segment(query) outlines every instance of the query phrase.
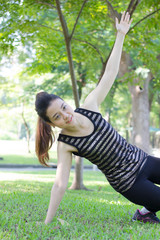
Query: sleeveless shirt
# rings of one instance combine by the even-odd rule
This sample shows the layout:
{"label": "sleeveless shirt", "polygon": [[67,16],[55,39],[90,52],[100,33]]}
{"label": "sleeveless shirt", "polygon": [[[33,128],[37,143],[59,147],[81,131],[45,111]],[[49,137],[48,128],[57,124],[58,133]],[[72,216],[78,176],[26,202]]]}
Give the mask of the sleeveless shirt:
{"label": "sleeveless shirt", "polygon": [[85,109],[81,108],[78,108],[74,111],[81,114],[90,119],[94,126],[94,129],[92,133],[86,136],[79,137],[66,135],[64,134],[59,134],[58,140],[70,145],[74,146],[79,152],[73,152],[73,154],[87,159],[98,167],[104,174],[112,187],[118,192],[122,193],[128,190],[133,185],[140,170],[143,166],[145,162],[148,155],[142,150],[135,146],[130,144],[120,135],[117,132],[102,116],[100,113]]}

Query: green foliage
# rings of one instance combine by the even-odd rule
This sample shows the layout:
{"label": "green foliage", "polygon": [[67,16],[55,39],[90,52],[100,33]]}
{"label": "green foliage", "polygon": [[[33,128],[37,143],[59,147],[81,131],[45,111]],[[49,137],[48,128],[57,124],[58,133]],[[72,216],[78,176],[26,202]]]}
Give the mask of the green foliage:
{"label": "green foliage", "polygon": [[[52,67],[57,67],[63,61],[67,61],[65,46],[62,31],[55,7],[55,3],[49,1],[36,3],[30,0],[31,1],[24,1],[20,4],[16,1],[2,3],[2,11],[6,17],[3,19],[1,30],[3,38],[0,43],[4,43],[9,44],[12,48],[16,47],[16,42],[19,43],[28,44],[29,41],[32,42],[32,48],[36,49],[36,55],[29,69],[30,73],[45,73],[51,71]],[[113,22],[107,15],[109,11],[106,4],[100,1],[93,1],[89,0],[86,4],[76,27],[72,41],[73,55],[73,60],[76,62],[83,62],[83,64],[87,65],[87,80],[92,81],[100,70],[102,65],[96,65],[101,60],[105,61],[115,39],[115,32],[113,29]],[[158,64],[154,64],[156,59],[160,44],[157,37],[159,26],[159,14],[157,12],[137,25],[129,34],[129,36],[125,42],[124,49],[132,54],[133,60],[144,65],[154,73],[157,73]],[[73,28],[82,3],[71,0],[61,3],[63,11],[68,27],[70,34]],[[144,17],[158,9],[159,5],[159,1],[143,1],[138,6],[134,15],[134,23],[133,25]],[[122,3],[116,0],[113,5],[119,13],[127,7],[130,2],[126,0]],[[152,57],[153,61],[149,61]]]}
{"label": "green foliage", "polygon": [[[0,91],[1,101],[1,105],[9,106],[18,105],[24,101],[26,106],[33,109],[35,93],[43,89],[43,90],[58,94],[65,98],[72,97],[72,92],[66,50],[62,29],[57,12],[55,2],[49,0],[41,2],[36,2],[32,0],[16,1],[18,0],[8,1],[3,0],[1,3],[0,13],[3,19],[1,17],[0,36],[0,47],[3,54],[11,55],[17,53],[17,58],[19,63],[23,64],[21,76],[18,76],[19,82],[18,82],[1,77],[0,82],[3,89]],[[79,88],[83,86],[82,101],[87,96],[89,91],[95,87],[101,74],[102,65],[106,60],[115,40],[115,34],[114,21],[110,16],[110,11],[105,1],[94,1],[87,1],[76,26],[71,45],[72,49],[74,65]],[[160,6],[159,1],[144,0],[139,3],[133,15],[134,20],[132,24],[133,28],[126,37],[124,45],[124,50],[131,56],[133,65],[130,72],[123,77],[123,81],[119,81],[113,88],[106,100],[107,101],[102,107],[102,112],[108,111],[112,114],[111,121],[116,123],[117,113],[121,115],[117,118],[120,119],[123,114],[123,110],[118,103],[120,111],[117,112],[117,105],[113,95],[118,91],[118,94],[115,99],[121,99],[120,93],[126,102],[122,104],[127,105],[128,92],[126,91],[126,84],[138,76],[142,84],[144,80],[142,74],[136,75],[137,68],[145,69],[149,69],[152,73],[154,77],[154,90],[159,89],[160,83],[160,62],[158,58],[160,50],[159,30],[160,26],[160,15],[158,10]],[[68,28],[70,34],[71,34],[79,12],[83,2],[70,0],[61,2],[62,9]],[[130,1],[127,0],[121,1],[116,0],[111,2],[113,9],[120,13],[128,7]],[[82,67],[81,70],[85,78],[83,84],[81,84],[81,74],[79,71],[79,63]],[[119,86],[125,90],[120,91],[116,90]],[[135,27],[133,26],[139,22]]]}
{"label": "green foliage", "polygon": [[[140,67],[146,68],[151,71],[155,78],[157,83],[157,89],[159,86],[159,80],[160,74],[159,76],[160,60],[159,62],[157,58],[158,56],[160,51],[159,32],[158,28],[160,27],[160,17],[158,9],[160,7],[160,3],[157,1],[146,1],[142,1],[138,6],[137,10],[134,17],[136,18],[134,22],[138,22],[140,23],[136,26],[130,31],[128,41],[126,45],[127,45],[128,49],[130,48],[130,52],[135,68]],[[146,16],[150,16],[146,18],[145,18]],[[150,14],[155,13],[152,15]],[[144,19],[143,21],[140,20]]]}

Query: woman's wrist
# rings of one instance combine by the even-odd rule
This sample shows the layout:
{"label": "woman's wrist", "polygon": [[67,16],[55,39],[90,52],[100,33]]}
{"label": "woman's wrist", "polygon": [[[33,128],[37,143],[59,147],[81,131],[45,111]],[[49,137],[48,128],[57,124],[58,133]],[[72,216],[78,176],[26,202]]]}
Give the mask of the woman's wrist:
{"label": "woman's wrist", "polygon": [[127,35],[119,30],[117,31],[117,35],[123,38],[125,38],[125,35]]}

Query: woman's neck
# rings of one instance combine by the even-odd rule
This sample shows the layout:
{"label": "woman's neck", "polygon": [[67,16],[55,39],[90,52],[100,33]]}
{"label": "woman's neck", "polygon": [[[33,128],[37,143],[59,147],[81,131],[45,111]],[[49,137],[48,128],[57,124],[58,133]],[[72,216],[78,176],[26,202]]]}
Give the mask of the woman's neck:
{"label": "woman's neck", "polygon": [[62,133],[69,134],[67,135],[71,134],[75,134],[80,132],[84,125],[84,120],[82,115],[75,113],[74,112],[73,120],[73,124],[69,125],[65,128],[62,129]]}
{"label": "woman's neck", "polygon": [[68,128],[62,129],[61,133],[64,134],[72,136],[84,136],[88,135],[93,132],[94,127],[92,122],[86,117],[78,113],[75,113],[74,120],[74,124],[67,127]]}

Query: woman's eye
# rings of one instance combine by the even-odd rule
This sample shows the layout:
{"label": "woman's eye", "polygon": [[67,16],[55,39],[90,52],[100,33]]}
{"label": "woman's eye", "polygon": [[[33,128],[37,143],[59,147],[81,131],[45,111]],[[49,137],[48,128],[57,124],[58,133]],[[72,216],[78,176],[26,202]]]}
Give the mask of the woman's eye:
{"label": "woman's eye", "polygon": [[55,118],[55,120],[59,119],[60,115],[57,115]]}
{"label": "woman's eye", "polygon": [[67,107],[65,104],[63,107],[63,109],[64,111]]}

